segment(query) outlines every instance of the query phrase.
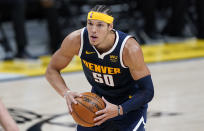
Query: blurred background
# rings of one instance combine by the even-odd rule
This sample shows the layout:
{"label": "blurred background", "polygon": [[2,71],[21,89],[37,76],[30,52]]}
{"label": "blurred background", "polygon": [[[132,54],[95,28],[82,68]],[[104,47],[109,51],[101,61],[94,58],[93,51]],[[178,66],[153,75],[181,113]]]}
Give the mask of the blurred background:
{"label": "blurred background", "polygon": [[[71,117],[66,113],[66,105],[62,99],[57,95],[44,78],[44,73],[52,55],[60,46],[63,39],[71,32],[86,26],[86,20],[87,14],[94,5],[99,4],[110,5],[115,19],[114,24],[114,28],[134,36],[141,46],[144,54],[145,62],[150,66],[157,93],[150,107],[150,111],[148,117],[150,117],[150,124],[147,131],[170,131],[178,130],[193,131],[191,130],[201,131],[204,119],[199,117],[203,114],[202,111],[204,103],[200,100],[203,99],[202,79],[204,78],[204,13],[204,0],[170,0],[166,1],[162,0],[0,0],[0,98],[5,104],[9,111],[15,119],[22,130],[35,131],[74,130],[75,125]],[[79,57],[75,57],[69,67],[64,69],[62,72],[68,72],[64,76],[74,90],[83,92],[89,90],[90,88],[83,75]],[[195,116],[187,116],[192,112],[197,112]],[[196,111],[188,104],[193,103],[193,107],[198,107]],[[184,103],[177,105],[177,101]],[[81,83],[76,80],[80,79]]]}
{"label": "blurred background", "polygon": [[35,58],[44,55],[51,54],[58,49],[64,37],[74,30],[81,28],[86,25],[86,19],[87,13],[95,4],[105,4],[111,6],[115,18],[114,27],[115,29],[119,29],[136,37],[137,41],[141,44],[150,44],[170,42],[192,38],[204,39],[204,9],[202,8],[203,2],[202,0],[171,0],[167,1],[159,0],[105,0],[0,0],[0,60],[8,60],[18,58]]}

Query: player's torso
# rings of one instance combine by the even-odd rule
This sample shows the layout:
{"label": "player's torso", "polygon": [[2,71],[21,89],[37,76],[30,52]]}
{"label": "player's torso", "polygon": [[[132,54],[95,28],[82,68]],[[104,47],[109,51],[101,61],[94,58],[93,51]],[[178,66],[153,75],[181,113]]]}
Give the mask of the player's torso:
{"label": "player's torso", "polygon": [[113,91],[116,95],[121,93],[128,89],[126,88],[134,81],[127,67],[126,69],[122,62],[122,50],[124,46],[125,43],[130,36],[124,33],[119,31],[115,31],[116,35],[115,43],[114,44],[112,48],[108,51],[102,54],[99,53],[89,42],[88,33],[86,28],[85,27],[82,31],[81,42],[81,47],[79,55],[80,55],[84,72],[87,79],[94,88],[99,91],[103,94],[106,94],[106,91],[111,92],[109,91]]}

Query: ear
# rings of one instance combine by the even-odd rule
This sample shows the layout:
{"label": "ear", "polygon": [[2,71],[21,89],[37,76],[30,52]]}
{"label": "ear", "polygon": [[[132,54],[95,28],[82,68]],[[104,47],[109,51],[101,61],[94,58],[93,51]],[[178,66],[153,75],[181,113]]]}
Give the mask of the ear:
{"label": "ear", "polygon": [[111,31],[113,28],[113,23],[109,24],[109,30]]}

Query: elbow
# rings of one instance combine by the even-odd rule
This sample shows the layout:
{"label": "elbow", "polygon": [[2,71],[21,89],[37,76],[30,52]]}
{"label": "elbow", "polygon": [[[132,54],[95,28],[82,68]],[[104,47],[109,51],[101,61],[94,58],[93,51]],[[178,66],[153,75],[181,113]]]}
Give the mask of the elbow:
{"label": "elbow", "polygon": [[49,75],[50,77],[49,72],[50,72],[48,68],[47,68],[45,72],[45,77],[48,81]]}
{"label": "elbow", "polygon": [[154,96],[154,89],[152,88],[153,89],[149,90],[147,94],[148,98],[148,102],[152,101],[152,100]]}
{"label": "elbow", "polygon": [[59,74],[60,71],[55,68],[54,68],[51,66],[49,64],[45,72],[45,76],[48,81],[52,81],[54,76],[58,74]]}
{"label": "elbow", "polygon": [[48,66],[45,72],[45,77],[49,82],[50,76],[51,78],[52,71],[53,69],[49,66]]}

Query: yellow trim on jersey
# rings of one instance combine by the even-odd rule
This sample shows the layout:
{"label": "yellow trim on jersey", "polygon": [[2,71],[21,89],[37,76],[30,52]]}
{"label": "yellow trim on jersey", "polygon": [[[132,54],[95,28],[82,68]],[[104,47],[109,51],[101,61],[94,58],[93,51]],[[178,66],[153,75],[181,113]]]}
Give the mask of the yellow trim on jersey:
{"label": "yellow trim on jersey", "polygon": [[98,12],[91,11],[88,13],[87,20],[89,19],[90,20],[100,20],[109,24],[113,23],[114,19],[112,16],[102,13]]}

